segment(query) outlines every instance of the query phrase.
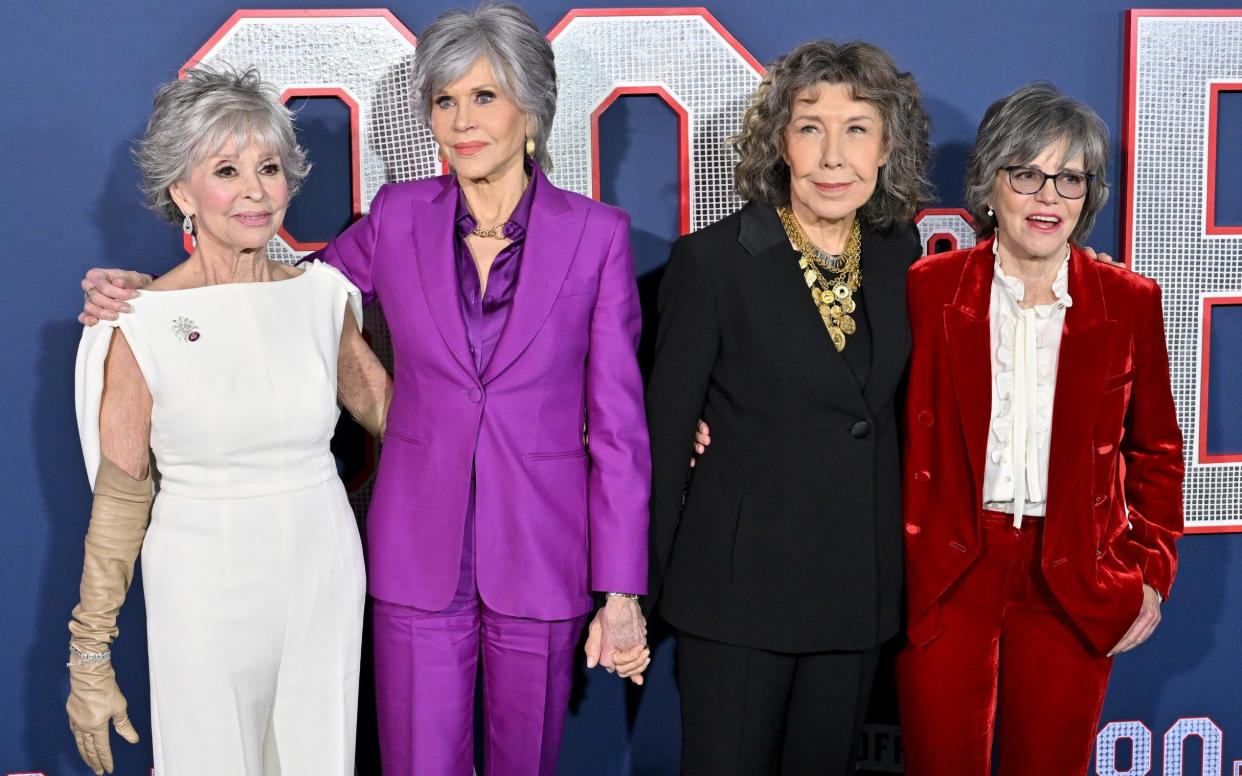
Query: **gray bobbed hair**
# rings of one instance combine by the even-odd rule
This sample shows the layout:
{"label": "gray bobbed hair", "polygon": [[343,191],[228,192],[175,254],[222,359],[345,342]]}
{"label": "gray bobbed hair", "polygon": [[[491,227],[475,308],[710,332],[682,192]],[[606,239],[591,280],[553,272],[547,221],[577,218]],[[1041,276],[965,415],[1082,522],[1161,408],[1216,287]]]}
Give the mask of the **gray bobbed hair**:
{"label": "gray bobbed hair", "polygon": [[790,170],[783,157],[784,133],[790,121],[796,96],[804,89],[816,89],[822,84],[847,84],[852,99],[868,102],[876,109],[882,120],[887,163],[880,169],[875,192],[859,212],[862,222],[882,230],[912,218],[921,206],[930,200],[931,186],[925,170],[929,155],[930,121],[922,105],[919,87],[910,73],[900,71],[892,57],[880,47],[864,42],[837,43],[826,39],[804,43],[770,64],[744,115],[741,132],[732,140],[741,157],[735,169],[736,191],[744,199],[774,206],[790,204]]}
{"label": "gray bobbed hair", "polygon": [[273,84],[263,81],[254,67],[239,71],[229,66],[209,67],[201,65],[186,71],[184,78],[164,84],[158,89],[145,135],[136,145],[133,154],[142,175],[141,186],[149,206],[160,218],[179,224],[185,217],[172,199],[168,189],[176,182],[188,179],[193,168],[204,159],[215,154],[232,140],[239,149],[252,142],[278,153],[291,196],[296,193],[310,168],[305,152],[297,143],[290,111],[281,103],[279,91]]}
{"label": "gray bobbed hair", "polygon": [[1096,218],[1109,198],[1106,176],[1109,153],[1108,130],[1101,118],[1087,105],[1066,96],[1051,83],[1040,81],[1022,87],[990,105],[981,122],[966,173],[965,184],[966,203],[974,218],[976,232],[982,239],[991,236],[996,231],[997,221],[994,215],[988,215],[988,203],[995,185],[1010,185],[996,173],[1006,166],[1028,164],[1049,147],[1064,141],[1067,149],[1065,159],[1072,159],[1081,154],[1084,161],[1084,171],[1094,176],[1089,183],[1082,212],[1069,239],[1078,244],[1090,232]]}
{"label": "gray bobbed hair", "polygon": [[546,147],[556,110],[557,80],[551,45],[528,14],[517,5],[506,3],[485,3],[470,11],[454,9],[441,14],[419,35],[412,78],[412,91],[415,114],[429,125],[432,101],[436,94],[458,80],[481,58],[488,60],[501,90],[515,101],[521,111],[533,119],[535,148],[534,158],[545,172],[551,172],[552,162]]}

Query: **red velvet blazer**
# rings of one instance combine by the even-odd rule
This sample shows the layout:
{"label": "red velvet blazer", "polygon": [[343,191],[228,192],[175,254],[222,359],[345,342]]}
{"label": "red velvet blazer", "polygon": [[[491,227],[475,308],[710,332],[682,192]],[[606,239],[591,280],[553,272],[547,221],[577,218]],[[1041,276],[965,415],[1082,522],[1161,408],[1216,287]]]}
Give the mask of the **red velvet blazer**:
{"label": "red velvet blazer", "polygon": [[[1090,259],[1075,247],[1070,258],[1068,289],[1074,304],[1067,309],[1060,349],[1053,411],[1042,568],[1055,597],[1092,645],[1103,654],[1120,640],[1140,611],[1144,581],[1167,598],[1176,569],[1175,542],[1183,530],[1182,493],[1184,462],[1172,395],[1159,289],[1149,278]],[[924,645],[940,632],[938,601],[981,552],[979,522],[991,401],[989,304],[995,259],[989,239],[972,249],[931,256],[915,264],[909,272],[907,292],[913,343],[904,420],[903,498],[910,639]]]}

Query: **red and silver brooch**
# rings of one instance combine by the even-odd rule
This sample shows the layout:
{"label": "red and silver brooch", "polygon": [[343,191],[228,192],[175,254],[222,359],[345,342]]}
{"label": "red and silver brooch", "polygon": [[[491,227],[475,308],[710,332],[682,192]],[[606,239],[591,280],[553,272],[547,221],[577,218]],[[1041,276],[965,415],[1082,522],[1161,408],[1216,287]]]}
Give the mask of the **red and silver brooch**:
{"label": "red and silver brooch", "polygon": [[172,327],[173,335],[178,339],[184,342],[196,342],[201,336],[196,323],[185,317],[176,317],[172,323]]}

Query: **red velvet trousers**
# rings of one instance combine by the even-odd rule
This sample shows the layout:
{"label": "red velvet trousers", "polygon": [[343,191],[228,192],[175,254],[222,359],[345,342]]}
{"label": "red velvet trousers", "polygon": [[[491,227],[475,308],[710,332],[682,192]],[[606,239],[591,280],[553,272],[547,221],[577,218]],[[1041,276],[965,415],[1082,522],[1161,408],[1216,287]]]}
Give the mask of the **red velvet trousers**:
{"label": "red velvet trousers", "polygon": [[1113,659],[1096,655],[1065,614],[1045,582],[1039,562],[1043,519],[1025,517],[1021,530],[1013,528],[1011,515],[985,511],[981,516],[982,554],[939,601],[942,632],[925,645],[906,644],[897,659],[897,684],[904,743],[905,773],[909,776],[990,776],[995,735],[998,776],[1077,776],[1086,774]]}

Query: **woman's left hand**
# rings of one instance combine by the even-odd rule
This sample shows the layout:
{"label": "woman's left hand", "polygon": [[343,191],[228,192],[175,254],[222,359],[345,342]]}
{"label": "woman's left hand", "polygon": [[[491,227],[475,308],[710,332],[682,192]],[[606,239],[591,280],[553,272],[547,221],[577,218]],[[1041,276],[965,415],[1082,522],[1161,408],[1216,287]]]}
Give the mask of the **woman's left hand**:
{"label": "woman's left hand", "polygon": [[615,672],[639,685],[643,684],[642,673],[650,663],[650,651],[646,643],[646,624],[636,600],[622,597],[610,597],[604,606],[598,610],[589,627],[587,640],[584,648],[588,670],[600,664],[611,673]]}
{"label": "woman's left hand", "polygon": [[1098,253],[1092,248],[1088,246],[1084,246],[1083,251],[1091,258],[1099,261],[1103,261],[1119,267],[1125,267],[1124,263],[1113,259],[1111,255],[1106,253]]}
{"label": "woman's left hand", "polygon": [[1152,587],[1145,583],[1143,587],[1144,598],[1139,615],[1119,643],[1108,653],[1109,657],[1131,650],[1148,640],[1161,620],[1161,598],[1158,592]]}

